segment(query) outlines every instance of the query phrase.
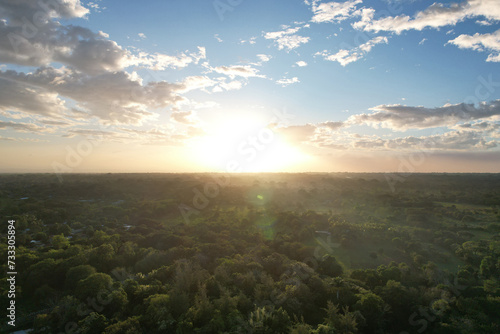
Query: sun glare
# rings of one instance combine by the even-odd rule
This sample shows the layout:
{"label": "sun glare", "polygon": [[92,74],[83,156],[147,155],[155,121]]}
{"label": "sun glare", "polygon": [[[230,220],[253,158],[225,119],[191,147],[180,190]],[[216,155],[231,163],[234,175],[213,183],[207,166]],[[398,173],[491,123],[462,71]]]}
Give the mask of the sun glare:
{"label": "sun glare", "polygon": [[293,166],[304,161],[308,157],[288,143],[275,131],[269,127],[266,121],[254,115],[245,115],[217,121],[210,126],[206,136],[199,139],[194,145],[194,160],[202,166],[216,171],[233,172],[270,172],[293,171]]}

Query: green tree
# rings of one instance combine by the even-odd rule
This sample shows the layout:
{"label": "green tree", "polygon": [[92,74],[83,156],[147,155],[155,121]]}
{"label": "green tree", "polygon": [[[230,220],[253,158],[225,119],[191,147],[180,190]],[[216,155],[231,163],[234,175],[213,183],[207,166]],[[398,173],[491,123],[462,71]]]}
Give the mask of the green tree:
{"label": "green tree", "polygon": [[107,326],[108,321],[107,321],[106,317],[101,314],[95,312],[91,312],[87,317],[80,321],[78,323],[82,334],[100,334],[104,332],[104,330]]}
{"label": "green tree", "polygon": [[360,299],[356,302],[354,308],[361,312],[361,313],[366,320],[368,328],[378,328],[379,323],[385,311],[385,304],[382,298],[375,294],[371,292],[366,293],[357,295]]}
{"label": "green tree", "polygon": [[56,249],[62,249],[67,248],[70,244],[69,240],[63,235],[65,234],[60,234],[58,235],[54,235],[51,240],[52,247]]}
{"label": "green tree", "polygon": [[57,261],[51,258],[48,258],[34,264],[29,267],[27,276],[26,281],[23,285],[25,292],[29,295],[33,293],[36,288],[40,286],[46,284],[55,287],[54,282],[56,279],[56,274],[57,266],[60,261],[61,260]]}
{"label": "green tree", "polygon": [[327,315],[325,319],[325,327],[321,327],[322,333],[327,333],[331,332],[335,333],[352,334],[357,333],[358,327],[355,314],[348,311],[348,307],[343,307],[343,313],[339,313],[338,306],[333,304],[330,300],[327,303],[327,307],[325,310]]}
{"label": "green tree", "polygon": [[487,256],[482,259],[480,266],[479,274],[484,278],[488,278],[496,272],[495,267],[495,263],[492,257],[491,256]]}
{"label": "green tree", "polygon": [[291,321],[286,311],[281,308],[277,309],[277,310],[273,307],[261,307],[254,310],[250,315],[249,319],[249,323],[252,333],[261,334],[284,333],[288,333],[291,325]]}
{"label": "green tree", "polygon": [[76,294],[80,299],[85,300],[88,298],[94,298],[98,295],[109,290],[112,284],[112,279],[109,275],[102,273],[95,273],[82,280],[77,283]]}
{"label": "green tree", "polygon": [[483,287],[484,291],[491,294],[495,294],[499,288],[500,286],[498,280],[494,278],[486,280],[484,280]]}
{"label": "green tree", "polygon": [[318,271],[320,274],[327,275],[333,277],[340,276],[343,274],[343,270],[342,266],[337,260],[335,257],[329,254],[327,254],[322,257],[318,267]]}
{"label": "green tree", "polygon": [[145,302],[147,306],[145,317],[147,322],[151,328],[155,331],[162,331],[169,330],[172,325],[174,320],[171,314],[171,306],[170,296],[166,294],[156,294],[147,298]]}
{"label": "green tree", "polygon": [[139,334],[146,333],[142,329],[139,320],[139,316],[135,316],[127,319],[128,320],[121,321],[112,325],[108,326],[102,334]]}
{"label": "green tree", "polygon": [[96,272],[95,268],[89,265],[81,265],[71,268],[67,271],[66,276],[65,287],[68,289],[72,289],[76,288],[78,281],[79,281],[88,277]]}

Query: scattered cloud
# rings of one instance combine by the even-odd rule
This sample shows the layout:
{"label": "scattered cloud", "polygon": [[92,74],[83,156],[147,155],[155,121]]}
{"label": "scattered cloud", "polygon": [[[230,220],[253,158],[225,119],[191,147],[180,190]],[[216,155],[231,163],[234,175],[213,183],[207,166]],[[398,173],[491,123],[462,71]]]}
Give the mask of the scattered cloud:
{"label": "scattered cloud", "polygon": [[219,36],[219,34],[215,34],[214,37],[219,43],[222,43],[223,41]]}
{"label": "scattered cloud", "polygon": [[256,77],[265,78],[265,75],[258,74],[259,70],[254,68],[249,65],[235,65],[233,66],[219,66],[211,69],[212,71],[217,73],[226,75],[233,79],[238,76],[246,78],[252,77]]}
{"label": "scattered cloud", "polygon": [[486,51],[490,53],[485,61],[492,62],[500,62],[500,29],[492,33],[481,34],[477,33],[473,35],[469,35],[463,34],[452,40],[447,43],[455,45],[462,49],[470,49],[478,51]]}
{"label": "scattered cloud", "polygon": [[212,90],[212,92],[220,92],[225,91],[238,90],[242,88],[244,84],[240,81],[236,80],[234,80],[227,82],[225,77],[221,77],[223,78],[218,78],[218,83]]}
{"label": "scattered cloud", "polygon": [[[136,141],[146,144],[168,144],[177,143],[204,134],[196,110],[200,108],[215,108],[219,105],[213,101],[198,104],[182,95],[198,89],[209,94],[242,89],[252,77],[267,78],[257,67],[271,60],[271,55],[260,53],[256,55],[258,62],[241,65],[211,67],[205,60],[200,67],[208,70],[200,75],[183,76],[175,82],[160,81],[152,75],[146,80],[130,67],[158,71],[173,69],[179,70],[207,59],[207,50],[203,46],[170,54],[145,52],[131,47],[122,47],[105,32],[96,32],[84,27],[66,24],[65,20],[75,18],[86,19],[91,11],[98,12],[104,8],[95,2],[86,2],[84,7],[80,0],[58,1],[58,6],[46,6],[44,19],[37,23],[34,32],[28,33],[26,19],[34,18],[41,11],[37,1],[1,1],[0,38],[0,71],[0,116],[12,121],[0,121],[0,130],[38,134],[53,134],[59,128],[66,138],[78,136],[99,137],[122,142]],[[382,105],[371,108],[372,112],[352,115],[345,121],[333,121],[274,128],[277,133],[293,143],[333,149],[386,150],[412,150],[426,148],[433,150],[485,150],[497,147],[496,139],[500,138],[500,99],[489,103],[483,102],[476,106],[463,103],[432,108],[397,105]],[[317,0],[304,0],[312,9],[311,23],[338,23],[352,18],[356,19],[352,26],[357,29],[373,32],[387,31],[399,34],[405,31],[452,26],[467,19],[472,19],[485,30],[500,19],[500,7],[497,0],[473,0],[447,4],[435,3],[412,16],[402,15],[375,19],[375,10],[367,7],[358,8],[362,0],[333,1],[321,3]],[[488,53],[487,61],[500,63],[500,30],[488,33],[463,34],[447,42],[460,48]],[[280,50],[292,51],[309,42],[312,38],[303,35],[301,30],[310,27],[309,23],[295,22],[290,26],[281,26],[279,31],[263,32],[262,36]],[[343,66],[362,59],[378,44],[388,43],[388,37],[377,36],[351,49],[341,49],[333,54],[326,50],[315,54],[329,61],[336,61]],[[402,131],[445,127],[447,132],[428,136],[409,136],[398,138],[348,133],[354,125],[364,125]],[[170,108],[171,128],[138,129],[128,128],[151,123],[158,118],[157,109]],[[109,124],[114,125],[113,130],[80,129],[84,123],[96,125]],[[284,78],[274,81],[283,87],[300,82],[298,77]],[[0,136],[0,141],[35,141],[38,139],[26,139]],[[239,43],[255,45],[258,37],[252,37]],[[292,66],[307,67],[307,61],[299,60]],[[143,33],[137,33],[140,40],[148,37]],[[213,38],[222,44],[219,33]],[[21,72],[23,66],[31,67],[29,71]],[[422,38],[418,45],[424,44],[428,38]],[[181,130],[174,131],[175,126],[180,126]],[[450,28],[447,35],[455,32]]]}
{"label": "scattered cloud", "polygon": [[500,122],[478,120],[480,121],[469,122],[461,124],[456,125],[451,127],[452,129],[461,130],[466,130],[480,132],[487,133],[493,137],[500,138]]}
{"label": "scattered cloud", "polygon": [[268,32],[264,34],[264,38],[274,40],[277,45],[279,50],[287,49],[289,51],[293,49],[297,48],[301,45],[309,42],[310,38],[297,35],[296,34],[302,27],[296,27],[294,28],[289,28],[284,30],[272,32]]}
{"label": "scattered cloud", "polygon": [[0,121],[0,129],[4,129],[9,128],[19,132],[23,132],[38,133],[38,134],[46,132],[51,132],[55,131],[52,128],[42,127],[32,123],[24,123],[8,122]]}
{"label": "scattered cloud", "polygon": [[306,4],[312,5],[312,11],[314,15],[310,21],[317,23],[328,22],[340,22],[351,17],[351,16],[355,11],[358,4],[362,3],[362,0],[350,0],[343,2],[332,2],[317,4],[317,1],[306,2]]}
{"label": "scattered cloud", "polygon": [[417,13],[412,17],[404,15],[374,19],[374,11],[364,19],[354,24],[354,27],[368,31],[372,31],[376,32],[383,31],[390,31],[399,34],[404,31],[409,30],[422,30],[426,28],[433,28],[437,29],[445,26],[454,25],[468,18],[480,17],[484,17],[487,22],[491,21],[500,20],[500,8],[496,0],[471,0],[458,3],[451,3],[446,5],[441,3],[434,3],[424,10]]}
{"label": "scattered cloud", "polygon": [[330,61],[335,61],[339,62],[342,66],[346,66],[348,64],[356,61],[363,58],[366,54],[370,52],[375,45],[382,43],[388,43],[387,37],[383,36],[378,36],[357,47],[350,50],[341,49],[335,54],[329,54],[329,52],[325,50],[321,52],[317,52],[315,55],[323,56],[324,59]]}
{"label": "scattered cloud", "polygon": [[181,112],[175,112],[171,114],[171,118],[175,121],[182,124],[197,124],[199,121],[193,111],[183,111]]}
{"label": "scattered cloud", "polygon": [[497,147],[496,141],[486,139],[479,133],[472,131],[451,131],[443,134],[438,134],[429,136],[415,137],[413,136],[387,140],[379,140],[379,143],[382,142],[384,148],[395,150],[449,150],[485,150]]}
{"label": "scattered cloud", "polygon": [[146,67],[146,68],[157,71],[164,70],[168,68],[179,69],[187,67],[189,64],[193,63],[198,64],[201,59],[206,59],[206,48],[198,46],[198,51],[187,54],[185,53],[180,53],[179,55],[175,56],[157,53],[153,54],[149,54],[144,52],[140,52],[136,55],[130,55],[126,63],[125,67],[136,66]]}
{"label": "scattered cloud", "polygon": [[101,7],[99,3],[98,2],[102,0],[97,0],[94,2],[88,2],[86,5],[95,12],[97,13],[101,13],[104,10],[108,8],[104,7]]}
{"label": "scattered cloud", "polygon": [[344,122],[336,121],[325,121],[327,122],[320,123],[319,122],[318,127],[325,127],[331,130],[337,130],[344,126],[345,125]]}
{"label": "scattered cloud", "polygon": [[361,114],[350,116],[346,123],[360,125],[379,126],[399,131],[405,131],[409,129],[419,129],[432,128],[444,126],[452,126],[462,121],[478,120],[500,115],[500,99],[489,103],[482,103],[477,107],[471,104],[459,103],[461,104],[447,104],[442,107],[435,108],[415,107],[399,105],[383,105],[372,108],[375,112],[371,114]]}
{"label": "scattered cloud", "polygon": [[[178,56],[171,56],[159,53],[151,54],[143,52],[135,54],[109,39],[109,35],[100,31],[96,33],[87,28],[74,25],[64,25],[57,19],[80,18],[85,17],[89,11],[81,5],[80,0],[70,0],[59,3],[55,6],[45,6],[48,13],[41,12],[36,2],[19,2],[15,5],[8,2],[0,2],[0,11],[5,20],[0,21],[0,61],[6,63],[27,66],[49,66],[54,63],[59,63],[76,69],[89,74],[98,74],[111,71],[119,71],[131,66],[142,66],[154,69],[177,68],[182,68],[204,57],[204,49],[199,46],[199,53],[186,55],[182,53]],[[25,18],[38,18],[41,14],[47,14],[48,19],[37,21],[35,26]],[[147,38],[143,32],[137,35],[142,39]]]}
{"label": "scattered cloud", "polygon": [[202,90],[208,87],[210,87],[214,86],[217,82],[213,80],[206,76],[202,76],[200,75],[198,76],[190,76],[183,79],[174,90],[177,92],[181,93],[185,93],[194,90],[200,89]]}
{"label": "scattered cloud", "polygon": [[489,26],[493,24],[493,22],[485,20],[477,20],[476,23],[480,25],[487,26]]}
{"label": "scattered cloud", "polygon": [[294,78],[285,78],[277,80],[276,83],[282,86],[283,87],[285,87],[289,85],[294,83],[298,83],[300,82],[298,78],[296,77],[292,77]]}
{"label": "scattered cloud", "polygon": [[58,118],[66,110],[65,101],[60,98],[57,93],[35,85],[27,85],[10,78],[14,75],[4,75],[8,73],[0,72],[0,110],[6,112],[17,112],[23,114],[33,114]]}
{"label": "scattered cloud", "polygon": [[486,150],[498,147],[497,142],[493,139],[488,139],[489,136],[488,131],[492,131],[498,129],[499,125],[476,123],[477,129],[472,129],[468,127],[443,133],[427,135],[428,136],[409,136],[389,139],[374,135],[361,135],[356,133],[340,132],[340,129],[350,125],[343,122],[325,122],[317,124],[309,124],[276,128],[272,130],[284,137],[287,141],[296,145],[311,145],[315,147],[331,150],[352,150],[361,151],[365,150],[374,151],[378,150],[385,151],[457,151]]}
{"label": "scattered cloud", "polygon": [[[187,79],[183,82],[174,84],[162,81],[158,82],[153,81],[143,84],[141,79],[134,73],[130,74],[122,71],[116,72],[108,72],[98,75],[88,75],[70,68],[59,68],[45,67],[27,74],[9,71],[0,72],[0,84],[6,87],[1,90],[0,109],[19,111],[26,113],[59,118],[65,113],[73,112],[80,117],[96,117],[105,122],[110,123],[139,124],[147,118],[153,115],[150,109],[173,107],[187,100],[178,93],[194,89],[196,85],[201,86],[193,79]],[[72,99],[76,104],[76,109],[68,110],[62,97]]]}
{"label": "scattered cloud", "polygon": [[0,141],[8,141],[10,142],[14,141],[19,142],[47,142],[47,140],[43,140],[36,138],[24,138],[4,137],[0,135]]}
{"label": "scattered cloud", "polygon": [[185,143],[185,141],[204,134],[203,130],[188,123],[183,123],[188,126],[183,130],[175,132],[170,128],[166,128],[162,126],[149,129],[140,129],[119,127],[115,129],[109,130],[79,129],[72,129],[67,131],[62,137],[70,138],[78,136],[82,136],[91,140],[110,141],[124,143],[138,143],[142,145],[181,145]]}
{"label": "scattered cloud", "polygon": [[243,45],[244,44],[248,43],[248,44],[252,45],[256,44],[256,41],[257,37],[251,37],[251,38],[247,40],[241,39],[239,43]]}
{"label": "scattered cloud", "polygon": [[40,123],[47,125],[61,127],[67,127],[73,125],[71,122],[65,121],[47,120],[40,120]]}
{"label": "scattered cloud", "polygon": [[262,62],[268,62],[272,57],[272,56],[264,54],[257,54],[257,56],[260,60]]}

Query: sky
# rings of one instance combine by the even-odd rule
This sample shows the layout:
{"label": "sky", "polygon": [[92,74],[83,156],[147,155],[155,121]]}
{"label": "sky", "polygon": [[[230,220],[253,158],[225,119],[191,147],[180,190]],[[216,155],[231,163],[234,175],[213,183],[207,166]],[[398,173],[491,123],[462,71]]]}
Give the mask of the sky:
{"label": "sky", "polygon": [[0,172],[46,172],[59,174],[86,172],[500,172],[500,0],[443,1],[439,2],[412,0],[359,0],[337,1],[301,0],[156,0],[134,1],[103,0],[0,0]]}

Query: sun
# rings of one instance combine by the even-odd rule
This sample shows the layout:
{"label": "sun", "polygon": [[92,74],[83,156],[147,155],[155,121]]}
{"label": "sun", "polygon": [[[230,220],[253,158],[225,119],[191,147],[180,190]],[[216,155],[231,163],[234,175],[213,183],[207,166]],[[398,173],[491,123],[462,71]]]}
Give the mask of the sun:
{"label": "sun", "polygon": [[206,136],[200,138],[193,146],[193,160],[200,164],[202,168],[207,168],[213,171],[226,172],[283,172],[294,171],[293,166],[302,163],[309,157],[285,141],[279,133],[275,130],[262,117],[246,114],[213,121],[208,127]]}

